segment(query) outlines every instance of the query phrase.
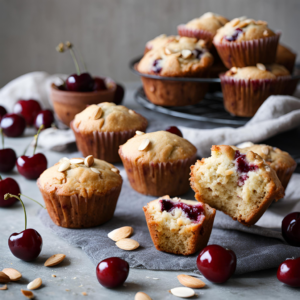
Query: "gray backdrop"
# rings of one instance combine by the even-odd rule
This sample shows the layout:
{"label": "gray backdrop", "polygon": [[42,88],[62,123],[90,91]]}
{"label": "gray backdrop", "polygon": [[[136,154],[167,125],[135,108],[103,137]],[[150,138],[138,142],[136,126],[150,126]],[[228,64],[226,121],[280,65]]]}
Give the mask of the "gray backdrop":
{"label": "gray backdrop", "polygon": [[244,15],[254,18],[268,21],[271,28],[283,30],[282,41],[292,47],[295,51],[300,52],[299,26],[300,6],[300,0],[0,0],[0,87],[19,75],[32,71],[46,71],[50,73],[71,73],[75,71],[74,66],[68,53],[59,54],[55,51],[55,47],[60,41],[71,40],[83,53],[91,74],[110,76],[116,80],[125,82],[137,79],[128,69],[128,61],[133,57],[142,53],[146,41],[162,33],[176,34],[176,26],[202,14],[208,11],[219,13],[229,18],[238,17]]}

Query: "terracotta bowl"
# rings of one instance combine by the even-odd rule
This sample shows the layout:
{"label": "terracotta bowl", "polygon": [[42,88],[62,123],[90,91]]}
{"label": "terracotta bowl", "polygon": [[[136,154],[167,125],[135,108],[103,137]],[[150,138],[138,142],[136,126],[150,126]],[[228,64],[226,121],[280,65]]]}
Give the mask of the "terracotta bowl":
{"label": "terracotta bowl", "polygon": [[70,127],[70,122],[74,119],[75,115],[79,113],[85,109],[88,105],[101,103],[102,102],[113,102],[116,90],[116,83],[111,81],[110,84],[110,89],[102,91],[82,92],[75,92],[62,90],[57,87],[54,83],[52,83],[50,97],[53,104],[54,110],[59,120],[67,126]]}

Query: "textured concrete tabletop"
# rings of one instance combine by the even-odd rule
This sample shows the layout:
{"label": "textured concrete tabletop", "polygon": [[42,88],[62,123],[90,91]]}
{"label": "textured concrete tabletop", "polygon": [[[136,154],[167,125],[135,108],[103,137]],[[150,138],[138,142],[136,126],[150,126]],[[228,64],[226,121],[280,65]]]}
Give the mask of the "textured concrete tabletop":
{"label": "textured concrete tabletop", "polygon": [[[0,299],[27,299],[21,294],[20,289],[25,289],[28,283],[38,277],[42,278],[43,282],[42,287],[34,292],[36,299],[80,299],[86,297],[86,299],[129,299],[134,299],[135,294],[139,291],[144,291],[154,299],[178,299],[167,292],[170,288],[181,286],[176,277],[180,272],[139,270],[131,269],[127,280],[123,287],[113,290],[106,289],[98,283],[95,273],[95,267],[81,249],[75,248],[59,238],[41,224],[37,214],[40,207],[29,200],[25,200],[28,217],[28,228],[35,228],[43,237],[43,249],[40,256],[36,261],[29,263],[24,262],[16,258],[10,253],[7,243],[10,234],[24,230],[24,217],[22,208],[19,203],[10,208],[0,210],[0,222],[1,226],[0,235],[0,269],[11,267],[20,271],[23,277],[20,281],[8,284],[8,290],[0,291]],[[268,270],[268,271],[253,273],[231,278],[226,284],[220,285],[213,284],[204,279],[207,284],[206,288],[196,291],[197,295],[191,299],[252,299],[297,299],[299,295],[299,290],[284,285],[276,279],[276,270]],[[42,202],[43,201],[35,181],[30,181],[23,178],[15,170],[9,175],[17,180],[21,188],[22,193]],[[30,130],[26,132],[27,136],[15,139],[6,138],[6,146],[13,147],[19,156],[31,139]],[[63,263],[55,267],[47,268],[43,265],[46,259],[56,253],[63,253],[67,255]],[[47,151],[45,154],[48,160],[48,165],[51,166],[66,154]],[[169,125],[191,125],[191,123],[169,117],[163,117],[163,121]],[[132,89],[127,94],[125,105],[142,112],[143,110],[133,102]],[[193,123],[194,127],[203,127],[209,124]],[[151,118],[156,119],[162,116],[153,113]],[[83,296],[83,292],[87,292],[87,296]],[[1,174],[5,178],[8,174]],[[29,148],[28,153],[33,150]]]}

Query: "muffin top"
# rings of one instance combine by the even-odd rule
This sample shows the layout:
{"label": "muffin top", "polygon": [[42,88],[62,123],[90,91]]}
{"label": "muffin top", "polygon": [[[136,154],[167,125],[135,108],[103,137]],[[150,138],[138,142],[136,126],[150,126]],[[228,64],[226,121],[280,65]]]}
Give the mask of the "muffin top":
{"label": "muffin top", "polygon": [[202,40],[198,40],[194,38],[182,37],[177,37],[177,38],[158,48],[152,50],[146,53],[139,63],[137,68],[140,73],[153,74],[163,76],[179,77],[182,76],[194,76],[201,73],[205,69],[209,67],[213,64],[213,56],[208,51],[206,47],[206,42]]}
{"label": "muffin top", "polygon": [[240,18],[236,18],[231,21],[226,23],[224,27],[220,28],[214,38],[214,42],[220,43],[225,42],[239,42],[252,40],[264,38],[276,35],[272,30],[268,28],[267,22],[263,21],[256,21],[252,19],[246,19],[246,17],[242,17]]}
{"label": "muffin top", "polygon": [[150,163],[173,162],[178,160],[182,160],[194,157],[196,154],[197,150],[195,146],[185,139],[174,134],[170,133],[166,131],[158,131],[156,132],[148,133],[136,135],[136,136],[128,140],[124,145],[120,146],[119,152],[123,157],[128,158],[132,161],[139,163]]}
{"label": "muffin top", "polygon": [[76,115],[73,124],[74,128],[78,130],[82,133],[90,133],[94,131],[109,132],[118,132],[132,130],[144,130],[147,126],[147,121],[144,117],[132,110],[127,108],[127,107],[108,102],[104,102],[97,105],[90,105],[84,110],[80,113]]}
{"label": "muffin top", "polygon": [[288,60],[295,60],[297,55],[288,48],[282,45],[283,44],[278,44],[276,56],[276,63],[281,64],[282,64]]}
{"label": "muffin top", "polygon": [[175,35],[169,36],[166,35],[166,34],[162,34],[151,40],[146,43],[146,51],[148,51],[156,49],[161,47],[165,45],[165,44],[178,38],[179,37],[173,36]]}
{"label": "muffin top", "polygon": [[253,80],[264,79],[276,79],[277,77],[288,76],[290,75],[289,71],[283,66],[275,64],[265,66],[265,65],[261,64],[257,64],[257,66],[253,66],[241,68],[238,68],[234,67],[225,73],[225,76],[229,76],[234,78],[237,79],[249,79]]}
{"label": "muffin top", "polygon": [[219,28],[223,27],[229,20],[224,17],[217,14],[215,14],[211,12],[207,12],[200,17],[192,20],[188,22],[185,26],[186,28],[198,30],[204,30],[209,32],[214,36]]}

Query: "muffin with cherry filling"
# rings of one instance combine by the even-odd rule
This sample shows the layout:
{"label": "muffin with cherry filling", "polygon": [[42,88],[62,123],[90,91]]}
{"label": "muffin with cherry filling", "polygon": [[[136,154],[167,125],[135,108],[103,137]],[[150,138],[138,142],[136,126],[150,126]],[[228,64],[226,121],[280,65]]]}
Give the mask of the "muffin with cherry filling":
{"label": "muffin with cherry filling", "polygon": [[145,131],[148,123],[144,117],[132,110],[120,105],[116,105],[113,103],[104,102],[97,105],[91,105],[75,116],[75,119],[70,123],[75,136],[77,146],[84,156],[92,155],[96,158],[102,159],[109,162],[119,162],[120,160],[118,153],[119,146],[125,143],[129,139],[134,136],[136,131]]}
{"label": "muffin with cherry filling", "polygon": [[230,22],[226,23],[224,27],[220,28],[214,38],[213,42],[223,62],[227,68],[236,67],[255,66],[257,63],[270,64],[275,62],[276,52],[277,47],[280,35],[273,32],[268,26],[267,22],[263,21],[256,21],[252,19],[247,19],[244,17],[234,19]]}
{"label": "muffin with cherry filling", "polygon": [[[205,83],[175,81],[171,78],[184,77],[182,78],[207,77],[209,68],[213,63],[213,58],[206,47],[206,43],[202,40],[198,41],[194,38],[180,37],[160,47],[147,52],[138,64],[137,69],[142,75],[141,79],[143,83],[144,89],[148,99],[155,104],[169,106],[181,106],[194,104],[202,100],[207,90],[208,85]],[[170,80],[160,80],[161,76],[170,78]],[[146,75],[156,75],[158,78],[150,78]]]}
{"label": "muffin with cherry filling", "polygon": [[249,117],[253,116],[266,99],[270,96],[279,94],[284,95],[292,95],[296,87],[295,80],[291,77],[289,72],[285,67],[275,64],[269,65],[257,64],[257,66],[238,68],[234,67],[225,73],[220,75],[222,89],[225,109],[230,113],[237,116]]}
{"label": "muffin with cherry filling", "polygon": [[195,196],[198,201],[203,202],[218,210],[227,214],[235,220],[237,220],[243,224],[249,226],[255,224],[274,200],[278,200],[284,196],[284,190],[281,183],[273,169],[269,167],[259,155],[249,150],[246,154],[225,145],[212,146],[211,157],[203,159],[191,167],[191,186],[195,192]]}
{"label": "muffin with cherry filling", "polygon": [[190,255],[202,250],[207,244],[210,237],[215,215],[215,209],[204,203],[198,203],[194,201],[177,198],[172,199],[168,196],[165,196],[150,202],[145,206],[143,208],[145,215],[147,224],[153,243],[157,250],[170,253],[184,255]]}
{"label": "muffin with cherry filling", "polygon": [[285,66],[289,71],[292,75],[295,64],[297,55],[297,54],[293,52],[288,48],[282,45],[283,44],[278,44],[278,46],[276,54],[276,58],[275,62],[278,64]]}
{"label": "muffin with cherry filling", "polygon": [[196,154],[197,150],[190,142],[179,136],[166,131],[159,131],[145,134],[140,132],[134,137],[127,141],[124,145],[120,146],[119,153],[128,177],[131,187],[140,193],[147,195],[160,196],[167,194],[174,196],[186,193],[189,189],[189,168],[196,160]]}

